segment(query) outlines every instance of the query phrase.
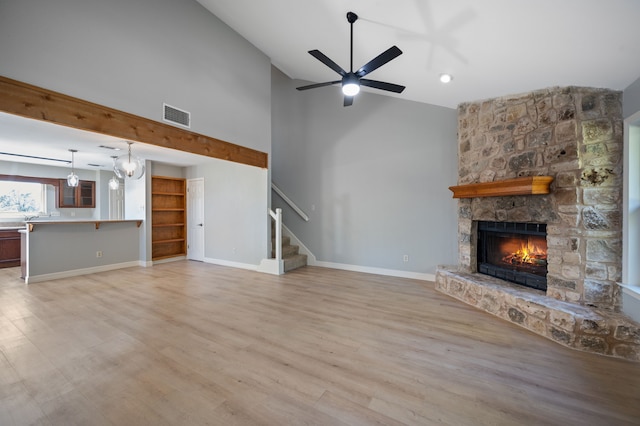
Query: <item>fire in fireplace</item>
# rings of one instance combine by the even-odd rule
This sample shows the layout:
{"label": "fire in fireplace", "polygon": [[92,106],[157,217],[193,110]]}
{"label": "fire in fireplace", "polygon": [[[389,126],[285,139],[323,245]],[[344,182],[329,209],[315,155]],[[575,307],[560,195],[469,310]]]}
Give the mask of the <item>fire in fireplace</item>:
{"label": "fire in fireplace", "polygon": [[494,222],[478,221],[478,233],[477,256],[478,272],[536,289],[547,290],[547,257],[546,224],[503,222]]}

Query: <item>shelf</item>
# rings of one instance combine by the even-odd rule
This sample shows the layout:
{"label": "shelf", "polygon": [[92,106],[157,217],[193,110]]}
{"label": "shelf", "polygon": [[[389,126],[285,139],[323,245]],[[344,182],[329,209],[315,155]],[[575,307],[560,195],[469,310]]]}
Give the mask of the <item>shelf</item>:
{"label": "shelf", "polygon": [[162,244],[179,242],[183,242],[186,240],[183,238],[176,238],[178,239],[174,239],[158,240],[152,241],[152,244]]}
{"label": "shelf", "polygon": [[152,176],[152,204],[151,208],[152,212],[152,260],[155,260],[185,255],[187,234],[186,229],[186,179],[180,178],[157,176]]}
{"label": "shelf", "polygon": [[152,259],[155,261],[166,259],[173,258],[180,256],[186,256],[187,253],[185,252],[177,252],[169,255],[157,256]]}
{"label": "shelf", "polygon": [[453,198],[471,198],[518,195],[538,195],[549,194],[550,190],[549,186],[554,178],[551,176],[531,176],[529,177],[517,178],[494,182],[477,183],[448,187],[453,193]]}

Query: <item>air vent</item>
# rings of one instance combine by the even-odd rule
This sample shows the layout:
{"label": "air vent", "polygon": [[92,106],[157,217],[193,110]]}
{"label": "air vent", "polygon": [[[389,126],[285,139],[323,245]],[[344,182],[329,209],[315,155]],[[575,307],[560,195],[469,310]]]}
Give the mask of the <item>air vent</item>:
{"label": "air vent", "polygon": [[105,149],[113,150],[118,151],[119,151],[122,149],[115,147],[103,145],[99,145],[98,147]]}
{"label": "air vent", "polygon": [[104,165],[91,163],[86,164],[89,166],[96,167],[104,167]]}
{"label": "air vent", "polygon": [[185,127],[190,128],[190,113],[186,111],[176,108],[166,104],[163,104],[163,120],[167,122],[179,125]]}

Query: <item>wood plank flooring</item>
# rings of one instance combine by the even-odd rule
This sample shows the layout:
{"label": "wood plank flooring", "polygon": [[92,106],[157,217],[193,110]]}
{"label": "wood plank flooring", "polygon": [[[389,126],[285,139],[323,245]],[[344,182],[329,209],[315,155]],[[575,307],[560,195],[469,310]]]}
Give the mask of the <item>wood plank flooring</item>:
{"label": "wood plank flooring", "polygon": [[25,285],[19,278],[19,268],[0,269],[0,425],[378,425],[640,425],[640,364],[574,351],[434,291],[433,283],[312,267],[303,268],[280,277],[196,262],[183,261]]}

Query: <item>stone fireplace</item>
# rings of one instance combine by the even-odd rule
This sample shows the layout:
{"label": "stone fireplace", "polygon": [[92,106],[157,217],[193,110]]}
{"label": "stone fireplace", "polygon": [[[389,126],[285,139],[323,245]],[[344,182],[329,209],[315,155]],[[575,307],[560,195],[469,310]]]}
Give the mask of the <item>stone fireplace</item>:
{"label": "stone fireplace", "polygon": [[[620,282],[622,269],[622,190],[623,138],[622,93],[610,90],[576,87],[546,89],[524,94],[462,104],[458,108],[458,185],[505,181],[526,177],[546,176],[553,179],[547,194],[532,195],[476,196],[459,199],[458,210],[459,263],[455,267],[439,268],[436,277],[436,289],[568,346],[629,359],[640,360],[640,328],[619,313],[621,302]],[[478,260],[479,245],[486,244],[482,238],[484,223],[500,224],[509,222],[545,226],[546,256],[534,261],[546,267],[545,287],[523,286],[481,274],[486,259]]]}
{"label": "stone fireplace", "polygon": [[478,221],[477,226],[478,235],[477,254],[477,271],[481,273],[531,288],[546,291],[547,287],[547,257],[546,224],[511,222],[498,222]]}

